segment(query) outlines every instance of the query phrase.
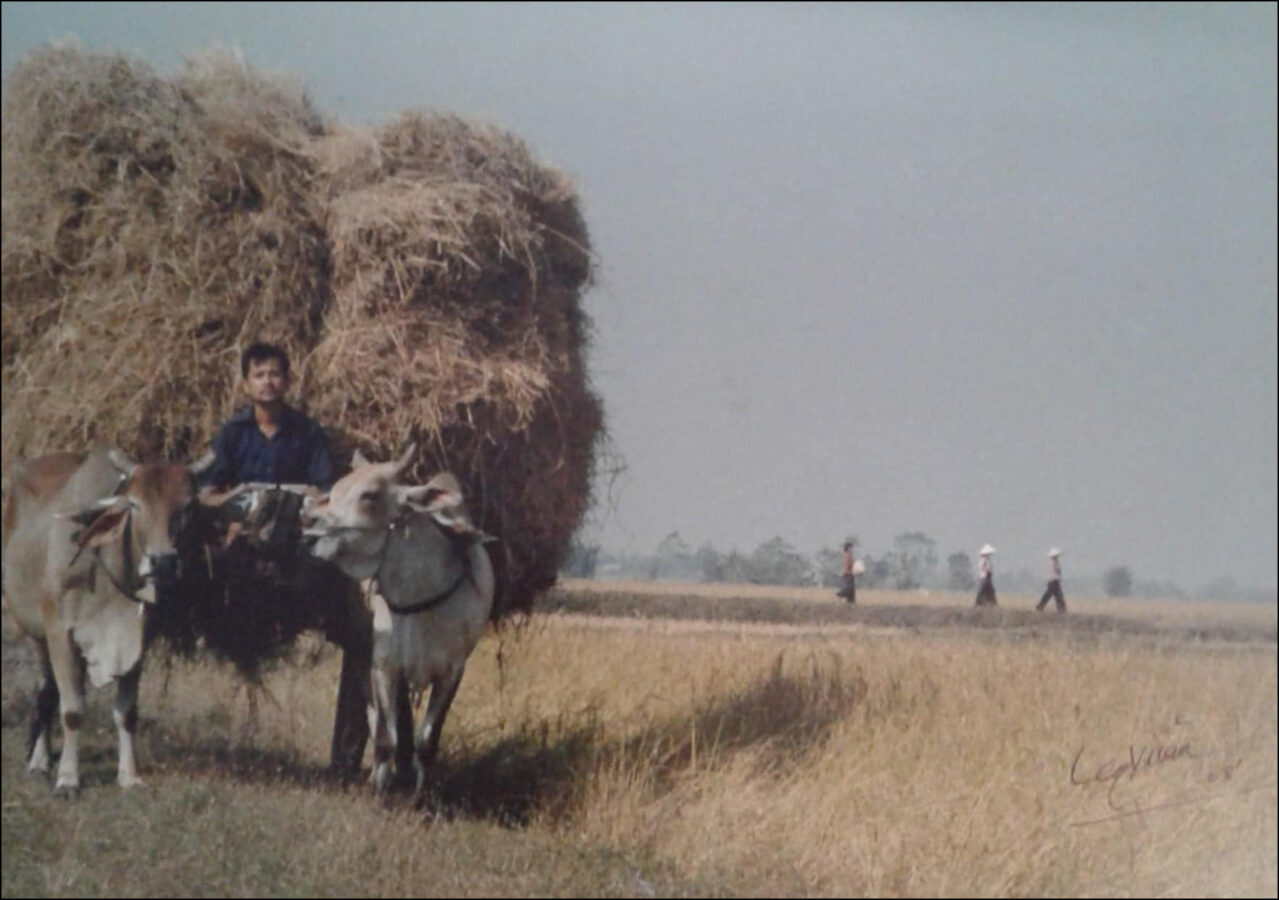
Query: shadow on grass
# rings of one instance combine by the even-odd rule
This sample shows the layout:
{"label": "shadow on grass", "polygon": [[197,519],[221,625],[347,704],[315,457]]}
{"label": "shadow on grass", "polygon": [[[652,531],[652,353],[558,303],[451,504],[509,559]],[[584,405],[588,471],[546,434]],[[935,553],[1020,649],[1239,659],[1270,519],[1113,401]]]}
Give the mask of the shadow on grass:
{"label": "shadow on grass", "polygon": [[345,779],[328,766],[306,761],[295,751],[256,746],[220,736],[199,739],[193,742],[183,742],[180,747],[161,730],[150,742],[150,756],[159,769],[193,775],[208,775],[253,784],[285,785],[308,788],[323,787],[338,788],[352,784],[355,779]]}
{"label": "shadow on grass", "polygon": [[[563,822],[591,801],[594,787],[621,785],[657,799],[694,773],[728,764],[741,752],[750,752],[758,774],[763,778],[784,772],[824,743],[833,723],[857,711],[865,714],[880,703],[867,704],[867,683],[859,672],[841,672],[837,656],[823,664],[812,653],[790,664],[779,653],[769,673],[743,688],[706,699],[687,715],[646,722],[626,738],[608,738],[598,710],[591,707],[553,719],[520,721],[494,742],[452,743],[446,724],[441,755],[432,774],[436,811],[445,816],[485,819],[510,827],[523,827],[535,819]],[[231,735],[226,715],[215,711],[205,718],[169,723],[143,718],[139,735],[146,772],[227,778],[252,784],[320,789],[369,791],[366,767],[358,777],[344,779],[325,765],[309,762],[296,750],[258,746],[249,738]],[[115,734],[108,707],[90,712],[83,761],[114,778]],[[34,701],[30,694],[11,696],[4,709],[6,724],[27,721]]]}
{"label": "shadow on grass", "polygon": [[721,766],[743,751],[753,751],[759,774],[781,773],[823,743],[832,725],[863,703],[868,687],[859,673],[847,676],[839,671],[837,658],[825,669],[810,655],[806,672],[787,672],[782,655],[778,655],[770,674],[741,690],[706,702],[691,715],[652,723],[626,739],[607,740],[596,710],[586,709],[571,720],[523,722],[517,731],[475,755],[450,754],[438,762],[435,775],[438,801],[446,813],[489,819],[511,826],[526,826],[535,816],[555,822],[569,817],[589,799],[592,786],[605,779],[622,781],[655,798],[670,791],[681,779],[703,768]]}

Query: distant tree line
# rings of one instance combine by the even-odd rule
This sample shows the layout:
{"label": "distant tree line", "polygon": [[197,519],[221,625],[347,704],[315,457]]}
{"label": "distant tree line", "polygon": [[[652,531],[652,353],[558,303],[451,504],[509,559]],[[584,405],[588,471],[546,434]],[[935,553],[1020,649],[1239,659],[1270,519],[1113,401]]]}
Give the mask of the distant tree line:
{"label": "distant tree line", "polygon": [[[838,545],[820,549],[810,556],[801,552],[780,536],[765,541],[749,552],[723,551],[706,541],[695,549],[675,530],[662,539],[651,553],[609,553],[596,544],[574,539],[559,570],[564,577],[745,583],[838,588],[842,571],[842,553]],[[857,579],[861,588],[912,590],[923,588],[968,591],[976,589],[975,562],[966,551],[951,552],[940,566],[936,542],[921,530],[897,534],[890,549],[878,555],[855,551],[866,570]],[[1085,596],[1188,598],[1192,595],[1170,581],[1138,579],[1127,565],[1114,565],[1100,575],[1067,574],[1066,585],[1069,593]],[[1276,603],[1275,589],[1242,589],[1232,577],[1221,576],[1194,592],[1196,597],[1217,601]],[[1023,568],[996,572],[996,583],[1001,591],[1030,594],[1042,591],[1047,573]]]}
{"label": "distant tree line", "polygon": [[[838,548],[823,548],[810,558],[780,536],[767,540],[746,554],[735,549],[724,553],[707,541],[694,550],[676,530],[661,540],[652,554],[609,554],[595,544],[574,541],[560,570],[566,577],[609,577],[802,586],[839,587],[844,556]],[[961,552],[948,557],[950,572],[948,585],[936,585],[935,572],[939,561],[935,541],[920,531],[898,534],[891,549],[880,556],[856,553],[866,569],[857,581],[866,588],[891,587],[906,590],[927,586],[965,588],[975,583],[970,558]]]}

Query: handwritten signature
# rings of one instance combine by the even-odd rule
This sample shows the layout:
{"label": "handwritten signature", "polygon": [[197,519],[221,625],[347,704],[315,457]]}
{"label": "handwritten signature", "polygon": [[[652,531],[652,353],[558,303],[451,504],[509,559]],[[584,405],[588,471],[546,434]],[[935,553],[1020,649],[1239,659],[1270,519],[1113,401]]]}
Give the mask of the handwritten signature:
{"label": "handwritten signature", "polygon": [[[1154,810],[1200,802],[1211,797],[1199,796],[1153,804],[1145,802],[1137,786],[1137,782],[1152,782],[1154,773],[1195,763],[1202,782],[1218,784],[1230,781],[1243,763],[1242,757],[1229,756],[1223,759],[1214,759],[1214,755],[1197,751],[1190,739],[1173,739],[1167,735],[1172,729],[1164,729],[1151,743],[1129,744],[1127,754],[1107,757],[1096,763],[1085,761],[1086,747],[1081,746],[1071,762],[1069,775],[1071,786],[1083,788],[1093,785],[1105,787],[1107,807],[1114,813],[1103,818],[1073,824],[1077,825],[1094,824]],[[1178,715],[1173,725],[1182,726],[1188,723]]]}

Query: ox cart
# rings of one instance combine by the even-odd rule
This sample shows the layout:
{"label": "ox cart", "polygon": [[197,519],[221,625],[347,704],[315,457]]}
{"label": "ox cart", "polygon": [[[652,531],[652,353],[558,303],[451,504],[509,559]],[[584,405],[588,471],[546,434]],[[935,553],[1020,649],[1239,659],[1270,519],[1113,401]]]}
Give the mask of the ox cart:
{"label": "ox cart", "polygon": [[284,653],[302,632],[315,631],[343,652],[330,752],[330,767],[346,779],[358,775],[369,735],[368,715],[368,677],[372,655],[372,617],[358,583],[332,564],[313,557],[305,551],[298,520],[307,486],[249,483],[239,486],[221,498],[203,566],[188,567],[173,603],[164,604],[157,617],[157,630],[179,651],[192,652],[200,645],[232,664],[248,679],[259,678],[262,665]]}

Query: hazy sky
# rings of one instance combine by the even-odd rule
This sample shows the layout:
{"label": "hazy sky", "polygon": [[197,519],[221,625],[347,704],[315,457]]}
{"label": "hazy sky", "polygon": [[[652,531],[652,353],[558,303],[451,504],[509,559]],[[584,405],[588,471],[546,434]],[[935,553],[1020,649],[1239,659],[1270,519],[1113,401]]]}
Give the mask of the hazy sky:
{"label": "hazy sky", "polygon": [[997,569],[1044,568],[1049,547],[1063,547],[1066,577],[1126,563],[1139,579],[1170,579],[1192,588],[1223,574],[1249,585],[1276,585],[1277,67],[1276,5],[506,5],[3,3],[3,72],[34,45],[73,34],[90,49],[138,54],[169,74],[187,53],[214,43],[239,48],[253,66],[297,74],[323,109],[347,122],[374,123],[410,106],[445,109],[511,129],[541,158],[575,177],[600,263],[598,284],[583,300],[597,327],[591,371],[627,469],[606,518],[587,532],[613,550],[649,551],[668,532],[743,552],[778,534],[806,553],[858,534],[865,552],[879,556],[901,531],[927,531],[942,556],[994,544]]}

